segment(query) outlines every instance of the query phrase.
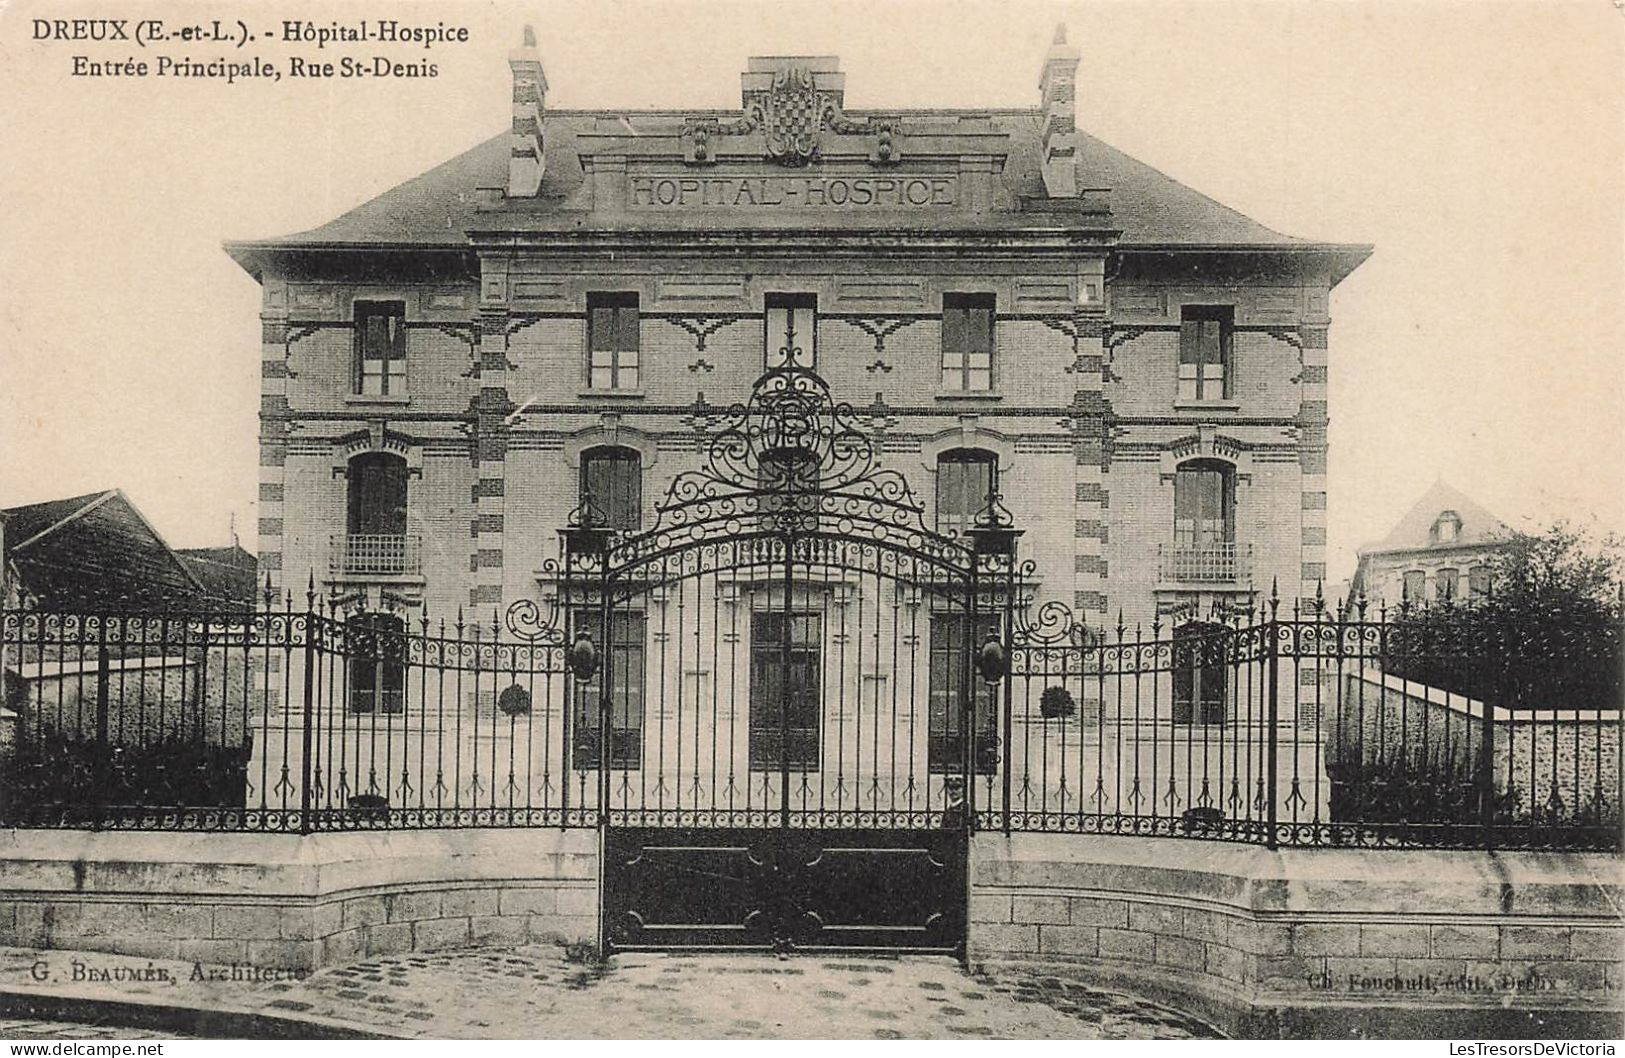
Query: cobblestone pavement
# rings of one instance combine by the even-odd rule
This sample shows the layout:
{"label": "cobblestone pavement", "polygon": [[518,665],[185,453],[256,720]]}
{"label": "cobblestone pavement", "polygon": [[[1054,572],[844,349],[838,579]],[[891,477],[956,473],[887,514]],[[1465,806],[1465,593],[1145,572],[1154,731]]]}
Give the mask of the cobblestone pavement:
{"label": "cobblestone pavement", "polygon": [[[385,1035],[427,1038],[1011,1038],[1118,1039],[1214,1037],[1217,1032],[1192,1018],[1141,999],[1044,976],[1011,972],[994,976],[970,975],[951,959],[923,957],[861,958],[716,954],[694,955],[629,954],[603,964],[574,962],[558,947],[530,946],[509,950],[488,949],[381,957],[316,973],[298,982],[195,981],[191,965],[96,954],[0,950],[0,987],[29,986],[111,998],[145,999],[205,1008],[223,1007],[368,1029]],[[88,967],[146,967],[170,970],[174,983],[72,981],[73,959]],[[23,968],[42,958],[51,961],[52,980],[42,984]]]}
{"label": "cobblestone pavement", "polygon": [[91,1040],[112,1039],[128,1041],[183,1039],[175,1034],[84,1022],[42,1021],[0,1018],[0,1040]]}

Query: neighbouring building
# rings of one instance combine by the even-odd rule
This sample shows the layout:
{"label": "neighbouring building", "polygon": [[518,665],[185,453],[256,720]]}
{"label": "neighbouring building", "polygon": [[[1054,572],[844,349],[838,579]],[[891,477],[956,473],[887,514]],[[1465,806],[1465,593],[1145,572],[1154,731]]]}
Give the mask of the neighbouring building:
{"label": "neighbouring building", "polygon": [[1351,598],[1365,597],[1368,610],[1483,597],[1491,592],[1493,559],[1510,533],[1506,524],[1441,479],[1429,489],[1381,542],[1361,548],[1351,590]]}
{"label": "neighbouring building", "polygon": [[[120,490],[113,489],[5,509],[4,559],[7,579],[5,603],[62,611],[80,611],[112,608],[207,607],[253,608],[254,558],[239,547],[176,552]],[[232,564],[232,577],[223,576],[224,564]]]}

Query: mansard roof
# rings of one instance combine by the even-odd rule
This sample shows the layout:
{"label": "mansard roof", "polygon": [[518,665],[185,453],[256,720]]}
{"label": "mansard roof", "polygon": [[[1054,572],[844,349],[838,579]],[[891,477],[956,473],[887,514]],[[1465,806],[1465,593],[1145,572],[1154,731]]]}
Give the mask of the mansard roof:
{"label": "mansard roof", "polygon": [[[1108,213],[1102,225],[1118,232],[1117,249],[1182,253],[1188,251],[1324,252],[1336,257],[1331,276],[1335,283],[1369,254],[1369,247],[1315,242],[1276,232],[1081,131],[1075,158],[1080,188],[1104,189]],[[255,251],[311,249],[466,249],[471,245],[467,232],[491,221],[478,207],[476,190],[506,184],[510,151],[510,135],[505,131],[316,228],[280,238],[228,243],[228,251],[252,272]],[[592,149],[585,140],[621,130],[625,136],[671,137],[687,118],[737,116],[723,111],[546,111],[546,175],[536,199],[506,205],[507,216],[541,228],[602,226],[581,204],[584,177],[579,155]],[[1052,227],[1066,216],[1047,212],[1040,157],[1041,113],[1032,109],[993,111],[888,111],[905,121],[977,123],[1004,137],[1007,153],[999,185],[999,209],[973,215],[957,212],[937,219],[916,214],[907,221],[909,227]],[[656,213],[622,219],[621,226],[682,227],[692,220]],[[811,225],[829,225],[828,215],[802,221]]]}

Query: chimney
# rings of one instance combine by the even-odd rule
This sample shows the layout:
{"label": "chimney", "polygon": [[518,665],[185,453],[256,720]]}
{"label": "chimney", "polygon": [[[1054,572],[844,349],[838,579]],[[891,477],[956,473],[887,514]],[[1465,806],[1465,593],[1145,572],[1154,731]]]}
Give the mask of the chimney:
{"label": "chimney", "polygon": [[1041,136],[1044,183],[1050,198],[1075,198],[1079,194],[1075,166],[1077,139],[1075,120],[1076,91],[1075,82],[1081,52],[1067,43],[1065,23],[1057,26],[1052,44],[1045,58],[1040,83],[1042,118],[1043,122]]}
{"label": "chimney", "polygon": [[507,193],[512,198],[533,198],[538,192],[545,169],[542,116],[547,86],[532,27],[528,25],[524,28],[523,45],[508,56],[512,76],[512,118],[511,149]]}

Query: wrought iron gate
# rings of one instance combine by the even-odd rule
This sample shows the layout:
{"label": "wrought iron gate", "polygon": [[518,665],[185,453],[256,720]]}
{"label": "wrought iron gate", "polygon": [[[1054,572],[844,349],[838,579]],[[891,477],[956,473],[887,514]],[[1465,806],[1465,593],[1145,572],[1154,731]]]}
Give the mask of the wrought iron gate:
{"label": "wrought iron gate", "polygon": [[996,695],[1014,586],[1016,530],[993,494],[973,526],[954,536],[932,530],[903,476],[878,464],[874,441],[816,373],[799,365],[792,336],[782,363],[759,378],[747,403],[735,406],[703,436],[700,466],[676,476],[648,529],[619,529],[588,494],[564,531],[552,620],[527,603],[508,622],[566,646],[569,738],[583,806],[597,808],[604,831],[603,931],[606,949],[679,946],[961,949],[965,932],[967,847],[978,777],[992,774],[999,756]]}

